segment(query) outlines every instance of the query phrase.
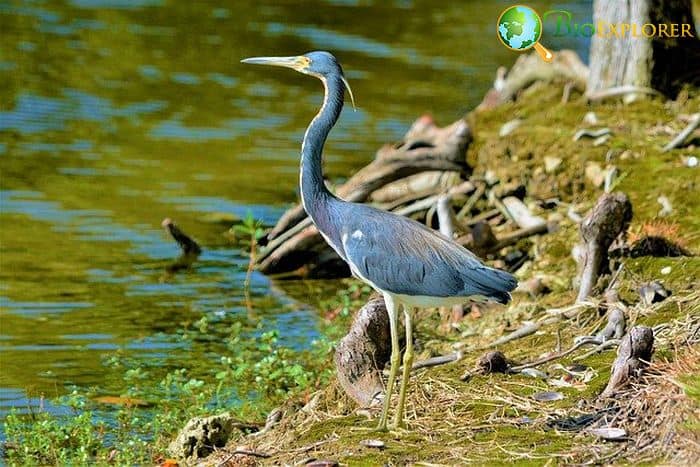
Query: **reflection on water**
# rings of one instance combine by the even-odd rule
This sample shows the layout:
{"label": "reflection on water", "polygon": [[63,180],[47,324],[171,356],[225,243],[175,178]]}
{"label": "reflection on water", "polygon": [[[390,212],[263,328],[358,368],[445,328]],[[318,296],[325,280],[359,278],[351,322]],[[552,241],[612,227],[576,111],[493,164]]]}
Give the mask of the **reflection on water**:
{"label": "reflection on water", "polygon": [[[227,212],[242,217],[249,212],[271,224],[296,196],[299,141],[321,98],[319,84],[285,70],[244,67],[238,59],[254,55],[290,55],[317,48],[333,50],[343,63],[357,99],[358,112],[345,111],[329,142],[326,165],[330,176],[344,176],[368,162],[381,144],[398,138],[418,115],[428,111],[447,124],[475,105],[491,83],[496,66],[510,64],[516,56],[498,43],[491,20],[510,2],[463,0],[442,4],[424,1],[294,1],[181,2],[160,0],[19,0],[0,3],[0,170],[0,318],[0,409],[42,405],[58,412],[63,410],[37,398],[65,393],[71,386],[100,386],[105,393],[119,394],[125,387],[120,373],[102,361],[114,349],[162,370],[185,366],[206,368],[216,342],[184,344],[176,338],[182,322],[196,320],[204,313],[216,313],[232,321],[247,312],[241,289],[247,265],[246,255],[228,244],[219,225],[199,221],[204,213]],[[301,285],[273,286],[267,277],[254,273],[251,283],[253,304],[265,328],[282,330],[282,342],[300,348],[318,334],[315,298]],[[163,281],[164,267],[180,253],[159,227],[164,217],[173,217],[206,247],[194,270]],[[541,11],[553,6],[571,8],[577,15],[590,16],[590,1],[573,2],[529,2]],[[563,38],[547,39],[547,47],[585,49],[586,44]]]}

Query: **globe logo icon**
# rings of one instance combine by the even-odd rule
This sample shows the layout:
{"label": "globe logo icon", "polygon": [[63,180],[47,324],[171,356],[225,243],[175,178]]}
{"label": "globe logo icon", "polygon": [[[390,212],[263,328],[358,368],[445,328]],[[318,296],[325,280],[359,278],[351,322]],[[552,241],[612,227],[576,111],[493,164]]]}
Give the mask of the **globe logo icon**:
{"label": "globe logo icon", "polygon": [[523,5],[514,5],[504,10],[499,17],[497,24],[497,34],[502,43],[508,48],[515,51],[524,51],[534,47],[543,60],[550,62],[553,57],[552,53],[539,43],[542,33],[543,28],[541,19],[537,13],[533,8]]}

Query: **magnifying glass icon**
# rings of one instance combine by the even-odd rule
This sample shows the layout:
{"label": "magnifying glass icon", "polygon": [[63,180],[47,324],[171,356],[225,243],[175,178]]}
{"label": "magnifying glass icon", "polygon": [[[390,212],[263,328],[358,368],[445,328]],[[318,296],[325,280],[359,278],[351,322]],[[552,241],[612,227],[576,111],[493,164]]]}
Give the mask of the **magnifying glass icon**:
{"label": "magnifying glass icon", "polygon": [[497,34],[503,45],[511,50],[521,52],[534,48],[543,61],[550,62],[553,60],[553,53],[545,47],[539,42],[542,35],[543,25],[541,18],[535,10],[530,7],[523,5],[514,5],[504,10],[499,17],[497,24]]}

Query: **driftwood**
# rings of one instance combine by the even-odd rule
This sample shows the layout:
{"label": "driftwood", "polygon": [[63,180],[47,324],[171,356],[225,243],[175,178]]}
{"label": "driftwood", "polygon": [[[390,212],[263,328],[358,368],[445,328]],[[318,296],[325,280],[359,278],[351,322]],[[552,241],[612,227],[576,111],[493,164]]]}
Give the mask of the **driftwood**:
{"label": "driftwood", "polygon": [[533,334],[538,331],[542,327],[556,322],[560,319],[556,317],[550,317],[540,321],[524,323],[520,328],[504,336],[502,336],[493,342],[487,345],[485,348],[495,347],[503,345],[507,343]]}
{"label": "driftwood", "polygon": [[580,225],[581,244],[577,247],[577,252],[580,256],[581,264],[579,277],[580,285],[577,302],[581,302],[590,296],[600,276],[609,273],[608,250],[615,239],[626,232],[632,217],[632,207],[628,197],[623,193],[618,192],[609,194],[603,194],[598,200],[596,204]]}
{"label": "driftwood", "polygon": [[666,152],[679,147],[682,146],[689,137],[700,125],[700,113],[695,113],[691,118],[688,124],[676,137],[663,147],[662,152]]}
{"label": "driftwood", "polygon": [[388,315],[384,301],[382,297],[376,297],[369,300],[358,312],[348,333],[338,344],[335,355],[335,361],[338,380],[344,391],[362,407],[366,407],[379,403],[384,390],[382,375],[382,370],[390,358],[391,346]]}
{"label": "driftwood", "polygon": [[620,86],[616,86],[588,92],[585,99],[589,102],[596,102],[608,99],[621,97],[625,98],[628,96],[646,94],[656,96],[663,96],[661,93],[652,88],[630,85],[624,85]]}
{"label": "driftwood", "polygon": [[503,103],[514,100],[519,92],[539,81],[549,82],[558,81],[565,83],[581,92],[585,91],[588,77],[588,68],[580,59],[576,52],[569,50],[562,50],[554,53],[554,57],[551,63],[547,63],[541,60],[537,53],[524,54],[519,57],[509,72],[505,74],[503,69],[499,69],[493,88],[487,93],[477,110],[483,110],[493,108]]}
{"label": "driftwood", "polygon": [[[363,168],[335,191],[338,196],[352,202],[366,202],[372,193],[396,181],[423,172],[444,172],[465,176],[471,174],[471,169],[466,163],[465,154],[472,137],[466,121],[460,120],[447,127],[438,128],[431,118],[424,116],[416,121],[401,142],[383,147],[378,151],[375,160]],[[296,271],[306,266],[305,274],[320,277],[349,275],[349,271],[337,255],[323,240],[304,212],[303,207],[298,205],[285,213],[266,237],[266,244],[259,253],[256,266],[264,273],[282,273]],[[448,182],[439,180],[433,187],[442,187],[456,184],[453,176]],[[384,199],[392,198],[384,192]]]}
{"label": "driftwood", "polygon": [[643,326],[635,326],[621,340],[618,350],[617,357],[612,366],[611,377],[606,387],[600,396],[602,398],[611,397],[615,392],[626,384],[629,379],[638,377],[641,373],[648,365],[652,358],[654,339],[654,334],[651,328]]}
{"label": "driftwood", "polygon": [[437,366],[445,364],[452,363],[456,362],[462,359],[463,355],[462,352],[455,352],[450,354],[433,357],[423,360],[417,362],[412,365],[411,371],[415,371],[419,369]]}
{"label": "driftwood", "polygon": [[448,171],[427,171],[404,178],[387,184],[371,193],[369,200],[375,203],[393,203],[401,201],[405,202],[421,198],[436,193],[448,190],[452,187],[462,182],[460,173]]}

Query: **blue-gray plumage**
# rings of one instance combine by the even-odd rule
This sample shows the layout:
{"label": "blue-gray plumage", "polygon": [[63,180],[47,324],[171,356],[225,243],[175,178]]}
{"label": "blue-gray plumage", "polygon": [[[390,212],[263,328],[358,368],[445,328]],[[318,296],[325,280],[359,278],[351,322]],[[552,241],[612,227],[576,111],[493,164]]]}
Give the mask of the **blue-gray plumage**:
{"label": "blue-gray plumage", "polygon": [[473,254],[457,243],[413,220],[361,204],[346,202],[334,196],[325,186],[322,169],[322,150],[328,134],[340,115],[343,105],[345,87],[353,95],[341,69],[334,56],[327,52],[311,52],[298,57],[263,57],[244,59],[244,63],[284,66],[317,77],[323,82],[325,89],[323,106],[307,128],[302,145],[300,178],[301,198],[305,209],[326,241],[349,265],[353,274],[383,294],[389,316],[392,344],[391,368],[379,428],[386,429],[389,403],[399,364],[398,321],[398,308],[403,305],[406,331],[406,346],[403,363],[404,368],[395,422],[398,427],[402,425],[407,382],[413,359],[411,312],[412,307],[442,306],[473,301],[492,300],[506,304],[517,282],[511,274],[486,266]]}

